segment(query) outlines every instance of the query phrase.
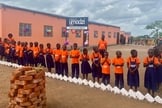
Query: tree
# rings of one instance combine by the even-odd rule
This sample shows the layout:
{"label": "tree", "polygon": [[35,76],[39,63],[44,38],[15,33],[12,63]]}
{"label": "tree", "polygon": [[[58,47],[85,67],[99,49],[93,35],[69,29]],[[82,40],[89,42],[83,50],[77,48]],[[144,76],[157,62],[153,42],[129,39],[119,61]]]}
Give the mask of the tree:
{"label": "tree", "polygon": [[161,30],[162,30],[162,20],[157,20],[159,21],[156,21],[150,24],[145,27],[147,29],[151,29],[153,31],[150,33],[150,37],[151,36],[155,37],[162,36],[161,33],[162,35],[162,32],[158,32]]}

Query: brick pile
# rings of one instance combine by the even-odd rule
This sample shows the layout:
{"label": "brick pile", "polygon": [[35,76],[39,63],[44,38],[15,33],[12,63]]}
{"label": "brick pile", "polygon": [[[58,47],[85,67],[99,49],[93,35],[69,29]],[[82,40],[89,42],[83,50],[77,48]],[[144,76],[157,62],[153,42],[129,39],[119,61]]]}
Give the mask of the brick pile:
{"label": "brick pile", "polygon": [[24,67],[19,69],[18,69],[12,73],[11,79],[10,82],[11,83],[10,87],[9,96],[10,100],[8,108],[46,108],[46,98],[45,81],[45,74],[44,70],[40,68]]}

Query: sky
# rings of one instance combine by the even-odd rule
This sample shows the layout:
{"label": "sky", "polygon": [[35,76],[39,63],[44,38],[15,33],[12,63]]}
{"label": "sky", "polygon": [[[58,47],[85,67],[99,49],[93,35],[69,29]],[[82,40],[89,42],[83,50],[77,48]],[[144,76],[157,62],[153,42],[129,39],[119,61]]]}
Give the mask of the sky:
{"label": "sky", "polygon": [[146,30],[145,27],[150,24],[157,20],[162,20],[162,8],[161,3],[162,5],[162,0],[0,0],[0,3],[3,3],[7,5],[34,10],[63,16],[72,17],[88,17],[89,21],[91,21],[112,25],[121,27],[121,31],[130,32],[131,32],[132,36],[147,35],[148,35],[152,32],[150,30]]}

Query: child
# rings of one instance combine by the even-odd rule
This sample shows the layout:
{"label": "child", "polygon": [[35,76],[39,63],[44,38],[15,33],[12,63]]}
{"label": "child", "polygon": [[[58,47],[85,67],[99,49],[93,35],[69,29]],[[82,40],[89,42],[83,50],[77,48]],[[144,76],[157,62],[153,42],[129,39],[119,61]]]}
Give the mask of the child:
{"label": "child", "polygon": [[34,59],[33,46],[33,42],[31,42],[29,43],[28,54],[28,61],[30,66],[34,66]]}
{"label": "child", "polygon": [[93,82],[95,82],[96,77],[97,79],[98,84],[100,81],[100,79],[102,76],[101,68],[100,61],[102,57],[100,53],[99,52],[97,47],[93,47],[93,52],[91,56],[92,64],[92,72]]}
{"label": "child", "polygon": [[88,63],[89,59],[88,51],[85,47],[83,50],[83,55],[82,53],[80,57],[81,65],[81,71],[83,75],[83,79],[87,79],[88,81],[88,74],[91,73],[91,68],[89,62]]}
{"label": "child", "polygon": [[128,67],[127,79],[128,87],[129,85],[131,90],[134,86],[135,90],[136,91],[137,91],[137,87],[139,87],[139,71],[138,70],[140,62],[139,58],[137,56],[137,50],[133,49],[132,51],[131,49],[131,58],[130,56],[127,60],[127,69]]}
{"label": "child", "polygon": [[[24,42],[23,55],[24,66],[28,66],[29,65],[28,58],[28,43],[26,42]],[[18,47],[18,46],[17,45],[17,47]]]}
{"label": "child", "polygon": [[44,53],[45,55],[44,45],[42,44],[39,45],[38,59],[38,64],[45,67],[45,62]]}
{"label": "child", "polygon": [[4,51],[5,59],[5,60],[9,61],[9,52],[10,48],[9,43],[6,37],[4,40],[4,45],[5,53]]}
{"label": "child", "polygon": [[18,64],[20,65],[24,65],[23,56],[23,54],[24,42],[21,42],[21,45],[19,49],[18,58]]}
{"label": "child", "polygon": [[48,69],[48,72],[51,72],[51,69],[54,68],[54,64],[53,57],[52,55],[53,51],[51,47],[51,44],[49,43],[47,43],[47,47],[45,51],[46,55],[46,65]]}
{"label": "child", "polygon": [[[145,58],[143,63],[144,67],[146,67],[145,73],[144,84],[145,88],[147,88],[149,94],[150,92],[154,98],[154,93],[157,89],[157,84],[156,77],[157,79],[156,73],[156,69],[159,64],[158,58],[156,57],[154,57],[154,51],[153,49],[149,49],[148,52],[148,56]],[[151,92],[152,90],[152,94]]]}
{"label": "child", "polygon": [[61,73],[61,67],[60,63],[61,53],[61,48],[60,50],[61,46],[58,42],[56,45],[56,49],[54,50],[53,51],[54,58],[55,64],[55,69],[56,73],[60,75]]}
{"label": "child", "polygon": [[9,62],[15,63],[16,61],[16,54],[15,56],[16,52],[16,41],[11,41],[9,52]]}
{"label": "child", "polygon": [[159,90],[160,85],[162,82],[162,51],[160,51],[160,53],[158,57],[159,61],[159,65],[160,64],[157,68],[157,86]]}
{"label": "child", "polygon": [[101,59],[102,73],[102,83],[104,83],[106,85],[110,83],[110,70],[111,60],[108,58],[109,54],[107,51],[104,53],[104,57]]}
{"label": "child", "polygon": [[63,77],[65,75],[68,76],[68,54],[69,56],[66,45],[63,45],[62,48],[60,61],[61,65],[61,73]]}
{"label": "child", "polygon": [[33,52],[34,62],[34,63],[37,68],[38,60],[38,55],[39,51],[38,42],[34,42]]}
{"label": "child", "polygon": [[115,79],[115,86],[121,89],[124,87],[123,71],[124,61],[124,59],[122,57],[122,52],[120,51],[116,51],[116,59],[115,57],[112,61],[113,66],[114,65]]}
{"label": "child", "polygon": [[72,74],[72,78],[75,78],[73,77],[79,78],[79,62],[80,52],[77,48],[77,43],[74,43],[73,46],[73,50],[71,50],[70,54],[71,62]]}

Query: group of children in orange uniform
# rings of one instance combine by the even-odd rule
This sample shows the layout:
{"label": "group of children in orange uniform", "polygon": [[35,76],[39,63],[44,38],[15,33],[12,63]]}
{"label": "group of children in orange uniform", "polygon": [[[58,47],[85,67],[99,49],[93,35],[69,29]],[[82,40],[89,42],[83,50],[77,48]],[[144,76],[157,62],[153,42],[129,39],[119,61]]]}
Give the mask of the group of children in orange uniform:
{"label": "group of children in orange uniform", "polygon": [[[27,65],[34,66],[38,66],[38,64],[42,66],[47,67],[49,72],[53,71],[51,69],[55,67],[55,72],[58,74],[64,75],[68,76],[69,72],[68,71],[68,58],[69,56],[71,60],[71,64],[72,78],[77,77],[75,78],[79,78],[80,68],[80,61],[81,63],[81,73],[83,74],[83,78],[88,79],[88,74],[92,72],[92,76],[94,83],[96,80],[96,78],[99,83],[101,78],[103,83],[106,85],[110,83],[110,67],[111,63],[114,67],[115,79],[115,87],[116,85],[120,89],[124,87],[124,81],[123,74],[124,72],[123,67],[125,62],[121,51],[116,51],[116,57],[111,60],[109,57],[109,53],[105,50],[103,57],[101,55],[98,49],[98,47],[93,47],[93,51],[90,55],[87,48],[83,48],[82,53],[78,48],[77,43],[73,43],[73,49],[70,51],[67,50],[66,45],[61,46],[58,42],[56,45],[56,49],[51,48],[51,44],[47,42],[46,49],[43,44],[38,44],[38,42],[33,42],[35,43],[30,42],[28,46],[28,42],[22,42],[18,41],[17,43],[14,41],[6,39],[3,40],[5,41],[0,40],[0,51],[1,61],[3,56],[7,61],[12,62],[18,63],[20,65],[29,66]],[[143,63],[146,68],[145,76],[144,83],[145,81],[145,86],[148,90],[149,94],[152,90],[152,95],[154,95],[154,93],[158,88],[159,85],[162,81],[162,69],[161,62],[162,64],[161,54],[159,57],[155,57],[153,51],[154,53],[153,49],[149,49],[148,53],[148,57],[145,58]],[[137,54],[137,50],[132,49],[134,50],[131,50],[131,56],[126,60],[128,70],[127,75],[127,82],[130,87],[136,91],[139,86],[139,74],[138,70],[140,62],[140,61]],[[93,62],[92,63],[91,66],[89,61]]]}

